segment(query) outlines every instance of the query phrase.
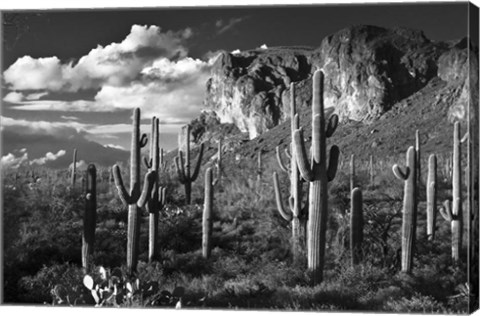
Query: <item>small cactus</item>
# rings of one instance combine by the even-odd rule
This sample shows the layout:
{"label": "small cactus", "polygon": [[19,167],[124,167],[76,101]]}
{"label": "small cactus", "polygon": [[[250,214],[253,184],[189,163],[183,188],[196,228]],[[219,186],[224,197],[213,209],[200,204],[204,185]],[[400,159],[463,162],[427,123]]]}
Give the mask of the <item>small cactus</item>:
{"label": "small cactus", "polygon": [[82,238],[82,265],[85,270],[87,270],[89,266],[90,262],[89,261],[93,254],[94,248],[95,235],[96,219],[96,210],[97,206],[96,199],[96,169],[94,164],[89,164],[87,171],[86,191],[85,200],[85,210],[83,224],[84,228]]}
{"label": "small cactus", "polygon": [[211,240],[213,221],[212,217],[213,215],[213,200],[214,198],[212,168],[207,168],[205,175],[205,197],[203,213],[202,230],[202,254],[204,258],[208,259],[211,254]]}
{"label": "small cactus", "polygon": [[417,216],[417,178],[416,173],[418,169],[416,167],[416,161],[415,148],[412,146],[407,149],[406,167],[403,171],[396,163],[392,168],[394,175],[399,179],[405,182],[403,206],[402,231],[402,243],[401,270],[406,273],[410,273],[412,269],[413,259],[413,253],[415,245],[416,226]]}
{"label": "small cactus", "polygon": [[327,162],[326,145],[326,139],[332,136],[338,124],[338,116],[334,114],[326,122],[325,117],[323,100],[324,82],[324,74],[320,69],[314,72],[312,83],[313,87],[312,114],[312,138],[311,161],[309,161],[302,128],[295,130],[294,135],[294,150],[301,175],[305,180],[310,182],[309,193],[308,223],[307,234],[307,254],[308,268],[312,274],[312,280],[314,285],[321,283],[323,279],[323,269],[325,261],[326,234],[327,230],[328,212],[328,182],[335,178],[338,165],[339,150],[337,146],[333,145],[330,150],[329,160]]}
{"label": "small cactus", "polygon": [[196,166],[192,175],[191,176],[190,169],[190,125],[186,125],[186,142],[185,159],[184,163],[183,152],[179,147],[178,155],[175,159],[175,164],[179,180],[183,184],[184,184],[186,200],[186,204],[191,204],[191,185],[197,178],[200,170],[201,162],[203,154],[204,144],[201,144],[198,158]]}
{"label": "small cactus", "polygon": [[437,160],[436,155],[432,154],[429,156],[428,171],[428,176],[426,188],[427,206],[426,212],[427,214],[427,236],[428,240],[435,240],[436,220],[436,215],[437,185]]}
{"label": "small cactus", "polygon": [[139,249],[140,225],[139,211],[138,208],[144,207],[150,197],[155,181],[156,175],[154,171],[148,172],[145,176],[144,183],[142,191],[140,188],[140,151],[147,143],[146,133],[140,136],[140,108],[135,108],[133,118],[133,127],[131,147],[130,168],[130,192],[129,194],[122,180],[120,168],[117,164],[113,166],[113,171],[115,183],[118,191],[119,196],[123,203],[128,206],[128,219],[127,242],[127,268],[131,275],[136,268]]}
{"label": "small cactus", "polygon": [[353,266],[357,264],[361,261],[362,255],[363,229],[363,221],[362,196],[362,192],[360,188],[356,187],[351,192],[351,200],[350,223],[350,236],[351,258],[351,265]]}

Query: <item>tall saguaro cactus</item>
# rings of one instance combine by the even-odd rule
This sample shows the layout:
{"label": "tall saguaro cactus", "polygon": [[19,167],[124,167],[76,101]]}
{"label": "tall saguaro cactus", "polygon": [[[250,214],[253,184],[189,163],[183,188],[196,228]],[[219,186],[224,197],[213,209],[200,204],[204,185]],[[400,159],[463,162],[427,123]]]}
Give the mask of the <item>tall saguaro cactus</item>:
{"label": "tall saguaro cactus", "polygon": [[198,158],[196,166],[194,170],[193,174],[191,174],[190,157],[190,125],[186,125],[186,141],[185,158],[185,162],[183,156],[183,152],[180,147],[179,150],[178,155],[175,159],[175,164],[179,178],[179,181],[184,184],[186,200],[186,204],[191,204],[191,186],[198,176],[200,170],[201,162],[203,154],[204,144],[201,144]]}
{"label": "tall saguaro cactus", "polygon": [[356,187],[355,182],[356,173],[355,166],[355,156],[356,155],[352,154],[350,160],[350,191],[352,192],[355,187]]}
{"label": "tall saguaro cactus", "polygon": [[127,252],[127,268],[130,274],[136,269],[139,247],[140,224],[139,211],[138,209],[144,207],[151,194],[155,180],[155,172],[151,171],[145,175],[143,189],[140,188],[140,151],[147,143],[147,137],[145,133],[140,136],[140,108],[135,108],[133,115],[133,128],[131,146],[130,169],[130,192],[129,194],[123,182],[119,165],[113,165],[113,171],[115,182],[119,196],[123,203],[128,206]]}
{"label": "tall saguaro cactus", "polygon": [[417,162],[415,148],[412,146],[407,149],[406,167],[403,171],[396,163],[392,168],[394,175],[399,179],[405,182],[404,190],[402,228],[402,243],[401,270],[404,272],[410,273],[412,269],[413,259],[413,252],[415,244],[417,213],[417,178],[416,174],[417,170],[416,163]]}
{"label": "tall saguaro cactus", "polygon": [[207,168],[205,175],[205,196],[203,213],[202,228],[202,254],[204,258],[208,259],[211,254],[211,239],[213,223],[213,201],[214,197],[213,184],[212,168]]}
{"label": "tall saguaro cactus", "polygon": [[152,121],[152,127],[150,151],[150,164],[149,162],[150,170],[155,174],[155,183],[151,195],[151,197],[146,204],[146,208],[149,213],[149,253],[148,257],[150,263],[158,257],[158,247],[157,243],[158,235],[158,227],[159,213],[163,208],[166,202],[166,188],[159,185],[159,172],[161,161],[159,143],[159,119],[153,116]]}
{"label": "tall saguaro cactus", "polygon": [[416,162],[417,172],[416,170],[417,178],[417,185],[419,185],[422,183],[421,172],[421,147],[420,134],[418,128],[415,132],[415,146],[416,158]]}
{"label": "tall saguaro cactus", "polygon": [[326,124],[324,109],[323,97],[324,79],[324,75],[321,70],[317,70],[313,76],[312,125],[312,139],[311,162],[309,161],[302,128],[295,130],[294,135],[294,150],[301,175],[305,180],[310,182],[309,193],[309,198],[307,244],[307,253],[308,269],[311,271],[313,284],[318,284],[322,282],[323,278],[323,270],[325,259],[326,235],[328,215],[328,182],[334,179],[338,166],[339,148],[335,145],[331,146],[328,164],[327,165],[326,144],[326,138],[332,136],[338,124],[338,116],[334,114],[329,119]]}
{"label": "tall saguaro cactus", "polygon": [[75,148],[73,152],[72,166],[71,179],[71,186],[72,190],[74,189],[76,180],[76,169],[77,153],[77,149]]}
{"label": "tall saguaro cactus", "polygon": [[444,203],[444,208],[440,208],[440,213],[445,219],[451,223],[452,243],[452,258],[455,264],[460,260],[460,251],[462,247],[462,234],[463,224],[462,203],[461,180],[462,171],[461,168],[461,146],[460,123],[456,122],[454,126],[453,149],[453,159],[452,182],[452,202],[446,201]]}
{"label": "tall saguaro cactus", "polygon": [[221,184],[222,170],[222,141],[220,138],[218,141],[218,148],[217,152],[218,156],[217,155],[216,173],[216,177],[214,181],[213,180],[213,185],[216,186],[217,184]]}
{"label": "tall saguaro cactus", "polygon": [[86,191],[85,200],[85,208],[83,224],[82,247],[82,265],[85,270],[88,269],[89,264],[94,250],[95,232],[96,224],[96,210],[97,206],[96,199],[96,168],[94,164],[90,164],[87,169]]}
{"label": "tall saguaro cactus", "polygon": [[284,208],[282,200],[281,193],[278,182],[278,176],[276,172],[273,173],[274,185],[277,208],[282,217],[286,220],[292,222],[292,250],[294,262],[297,263],[300,259],[303,252],[302,245],[304,241],[304,213],[301,205],[302,199],[302,184],[296,158],[295,149],[293,145],[294,133],[299,127],[299,119],[296,114],[295,97],[294,84],[290,83],[290,103],[291,131],[291,144],[292,152],[290,156],[290,164],[289,168],[283,163],[278,146],[276,146],[278,163],[283,171],[290,172],[290,196],[288,200],[290,212],[287,212]]}
{"label": "tall saguaro cactus", "polygon": [[426,188],[427,206],[426,212],[427,218],[427,236],[428,240],[435,240],[436,220],[436,215],[437,189],[437,159],[435,154],[431,154],[429,157],[428,166],[428,175]]}
{"label": "tall saguaro cactus", "polygon": [[362,192],[360,188],[356,187],[351,191],[351,200],[350,223],[350,237],[351,259],[351,265],[353,266],[359,263],[362,257],[363,228],[364,221],[363,220],[362,196]]}

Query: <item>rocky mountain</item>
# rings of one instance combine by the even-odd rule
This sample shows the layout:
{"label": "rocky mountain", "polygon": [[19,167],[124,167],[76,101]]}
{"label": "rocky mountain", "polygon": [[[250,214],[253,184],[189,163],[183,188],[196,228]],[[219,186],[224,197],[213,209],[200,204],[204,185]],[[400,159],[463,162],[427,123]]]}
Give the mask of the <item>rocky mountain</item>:
{"label": "rocky mountain", "polygon": [[247,134],[252,139],[289,119],[290,83],[294,83],[296,91],[296,102],[300,111],[309,107],[311,100],[311,75],[318,67],[325,71],[325,106],[334,108],[343,123],[351,120],[366,123],[375,121],[398,103],[424,88],[432,79],[437,77],[449,84],[449,96],[452,100],[448,116],[452,119],[465,119],[468,88],[467,40],[463,39],[457,43],[432,42],[420,31],[400,28],[389,29],[373,26],[354,26],[342,30],[323,39],[317,49],[302,47],[280,47],[252,50],[235,54],[223,52],[214,65],[207,87],[205,106],[211,111],[207,114],[214,122],[234,124],[239,131]]}

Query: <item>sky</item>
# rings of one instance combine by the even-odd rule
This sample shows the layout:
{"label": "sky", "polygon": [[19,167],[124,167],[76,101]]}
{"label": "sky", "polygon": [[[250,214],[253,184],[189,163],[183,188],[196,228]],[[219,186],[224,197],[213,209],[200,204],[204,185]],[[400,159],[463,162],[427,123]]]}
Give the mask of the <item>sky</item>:
{"label": "sky", "polygon": [[2,85],[0,126],[2,134],[2,165],[16,166],[23,164],[62,167],[70,162],[73,148],[78,148],[80,160],[108,165],[128,157],[130,138],[132,109],[140,107],[142,115],[142,131],[148,133],[151,116],[158,116],[161,122],[161,146],[168,150],[176,147],[178,130],[209,106],[203,103],[211,67],[219,51],[247,50],[265,45],[269,47],[296,45],[318,47],[324,37],[351,25],[366,24],[387,27],[407,27],[423,30],[428,38],[439,41],[459,39],[467,35],[467,2],[441,3],[395,4],[290,5],[235,7],[104,9],[18,11],[2,11]]}

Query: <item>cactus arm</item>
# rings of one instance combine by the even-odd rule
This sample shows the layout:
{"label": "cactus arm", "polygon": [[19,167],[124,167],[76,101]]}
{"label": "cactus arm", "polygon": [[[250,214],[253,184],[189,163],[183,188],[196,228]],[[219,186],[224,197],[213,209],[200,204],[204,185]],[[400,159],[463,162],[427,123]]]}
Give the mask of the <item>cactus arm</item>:
{"label": "cactus arm", "polygon": [[194,170],[193,174],[190,179],[192,180],[190,181],[195,181],[198,176],[200,170],[202,158],[203,158],[204,144],[202,143],[200,147],[199,155],[198,158],[196,166]]}
{"label": "cactus arm", "polygon": [[155,171],[150,171],[145,175],[143,188],[140,196],[137,202],[137,206],[141,208],[143,208],[148,201],[152,193],[152,191],[157,179],[156,175],[157,175]]}
{"label": "cactus arm", "polygon": [[179,151],[179,156],[175,157],[175,160],[174,160],[177,173],[180,183],[184,184],[185,182],[184,170],[183,165],[183,156],[181,151]]}
{"label": "cactus arm", "polygon": [[144,164],[148,170],[149,169],[152,168],[152,158],[148,159],[147,157],[143,157],[143,160]]}
{"label": "cactus arm", "polygon": [[166,187],[159,187],[158,190],[158,201],[161,207],[159,208],[163,208],[163,207],[166,203]]}
{"label": "cactus arm", "polygon": [[461,143],[465,143],[469,138],[469,132],[466,132],[460,141]]}
{"label": "cactus arm", "polygon": [[[290,196],[288,200],[289,206],[291,210],[295,210],[295,198],[292,196]],[[298,218],[300,215],[301,214],[298,214]]]}
{"label": "cactus arm", "polygon": [[312,181],[314,176],[309,164],[303,134],[303,129],[301,128],[294,132],[294,151],[296,155],[296,159],[298,168],[303,178],[307,181]]}
{"label": "cactus arm", "polygon": [[325,133],[325,136],[328,138],[332,136],[336,129],[338,125],[339,119],[338,120],[338,115],[334,114],[329,117],[329,118]]}
{"label": "cactus arm", "polygon": [[114,165],[113,168],[113,174],[116,187],[118,191],[119,196],[121,200],[125,206],[131,204],[132,198],[128,193],[123,182],[121,174],[120,168],[118,165]]}
{"label": "cactus arm", "polygon": [[328,167],[327,172],[327,177],[329,182],[333,180],[335,177],[338,167],[339,154],[340,152],[338,146],[334,145],[333,145],[330,150],[330,154]]}
{"label": "cactus arm", "polygon": [[139,141],[140,148],[142,148],[146,146],[148,142],[148,138],[146,134],[144,132],[141,137]]}
{"label": "cactus arm", "polygon": [[288,147],[287,146],[284,150],[285,154],[290,161],[292,158],[292,156]]}
{"label": "cactus arm", "polygon": [[405,171],[403,171],[396,163],[394,166],[393,164],[392,170],[395,176],[400,180],[401,180],[405,181],[408,177],[410,172],[410,168],[408,167],[405,168]]}
{"label": "cactus arm", "polygon": [[449,222],[450,222],[453,220],[453,216],[451,208],[451,203],[449,200],[445,200],[442,207],[439,208],[439,212],[444,219]]}
{"label": "cactus arm", "polygon": [[279,165],[282,171],[287,172],[288,172],[288,169],[282,159],[279,146],[276,146],[276,157]]}
{"label": "cactus arm", "polygon": [[290,221],[292,220],[292,216],[291,214],[286,212],[283,206],[281,195],[281,193],[278,180],[278,174],[274,171],[273,176],[275,194],[277,209],[278,210],[280,214],[285,220]]}

